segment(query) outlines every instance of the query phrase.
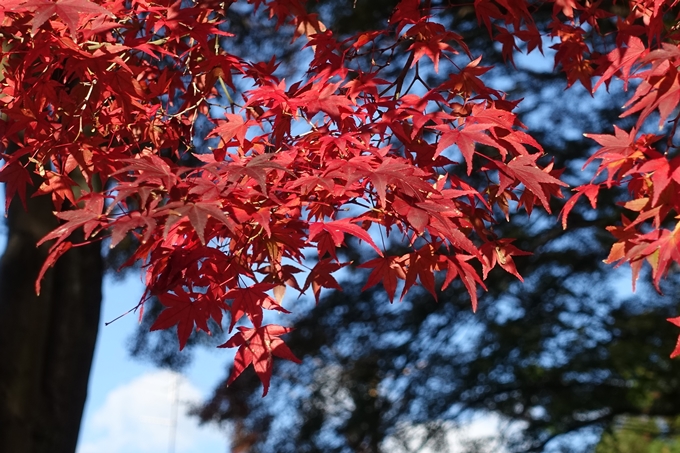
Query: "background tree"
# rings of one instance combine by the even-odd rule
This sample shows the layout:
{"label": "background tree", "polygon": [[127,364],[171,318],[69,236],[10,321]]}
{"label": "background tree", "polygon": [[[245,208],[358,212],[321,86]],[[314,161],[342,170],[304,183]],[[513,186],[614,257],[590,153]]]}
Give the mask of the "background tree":
{"label": "background tree", "polygon": [[676,421],[672,419],[641,417],[622,417],[616,424],[610,432],[605,433],[595,449],[595,453],[612,453],[616,452],[623,453],[634,452],[657,453],[676,453],[680,447],[678,442]]}
{"label": "background tree", "polygon": [[0,367],[0,450],[10,452],[75,452],[99,321],[103,265],[98,242],[68,252],[56,267],[45,276],[41,296],[35,296],[35,280],[47,255],[47,247],[36,248],[37,241],[58,225],[52,214],[52,201],[44,197],[27,199],[28,211],[16,200],[10,205],[6,224],[7,246],[0,262],[0,344],[4,351]]}

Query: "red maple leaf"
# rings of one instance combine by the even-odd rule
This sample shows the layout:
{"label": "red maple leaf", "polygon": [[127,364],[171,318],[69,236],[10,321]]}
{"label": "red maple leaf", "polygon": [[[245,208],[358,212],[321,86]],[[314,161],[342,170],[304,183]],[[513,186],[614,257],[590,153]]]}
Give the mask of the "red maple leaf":
{"label": "red maple leaf", "polygon": [[32,23],[32,29],[31,33],[35,36],[36,30],[56,13],[67,25],[74,35],[77,30],[81,14],[106,15],[113,16],[111,12],[104,8],[88,0],[58,0],[54,1],[48,0],[29,0],[19,6],[22,8],[33,9],[35,13]]}
{"label": "red maple leaf", "polygon": [[129,165],[114,172],[112,175],[131,172],[135,173],[135,184],[140,185],[144,182],[148,182],[152,184],[158,184],[168,190],[175,186],[179,179],[169,164],[163,158],[154,155],[131,159],[122,159],[121,162],[128,163]]}
{"label": "red maple leaf", "polygon": [[35,286],[36,294],[40,296],[41,290],[41,282],[44,276],[48,269],[54,265],[57,259],[73,247],[71,242],[62,242],[56,244],[51,247],[48,255],[45,261],[42,266],[37,279],[36,278]]}
{"label": "red maple leaf", "polygon": [[407,24],[412,24],[418,21],[422,16],[420,10],[420,0],[401,0],[394,9],[388,23],[393,24],[404,21],[404,24],[400,24],[400,28]]}
{"label": "red maple leaf", "polygon": [[374,187],[380,200],[385,204],[387,190],[389,186],[393,186],[398,190],[409,196],[420,200],[425,197],[423,195],[432,191],[432,187],[426,182],[424,176],[428,174],[421,169],[414,166],[400,159],[392,158],[386,158],[380,165],[370,176],[370,180]]}
{"label": "red maple leaf", "polygon": [[273,160],[274,154],[261,154],[253,157],[244,163],[232,163],[227,166],[226,170],[229,175],[229,181],[236,181],[246,176],[252,178],[261,189],[263,194],[267,192],[267,175],[273,170],[280,170],[285,172],[289,171],[279,163]]}
{"label": "red maple leaf", "polygon": [[637,132],[634,127],[629,133],[614,125],[614,135],[606,134],[583,134],[586,137],[594,140],[603,147],[589,158],[584,165],[584,168],[596,159],[601,159],[602,162],[597,172],[598,176],[606,168],[608,172],[607,181],[607,188],[611,187],[617,173],[628,159],[634,159],[637,154],[638,148],[635,137]]}
{"label": "red maple leaf", "polygon": [[102,213],[104,206],[104,197],[98,193],[92,193],[80,199],[85,203],[84,208],[55,213],[58,218],[67,221],[49,233],[39,241],[37,245],[41,244],[52,239],[57,240],[53,247],[68,239],[71,234],[78,228],[83,227],[86,239],[90,237],[95,230],[100,227],[104,221]]}
{"label": "red maple leaf", "polygon": [[228,121],[223,121],[210,133],[208,137],[219,136],[226,145],[234,138],[242,145],[244,144],[245,138],[249,128],[257,122],[251,120],[245,121],[241,115],[236,114],[224,113]]}
{"label": "red maple leaf", "polygon": [[399,279],[406,280],[406,269],[405,262],[407,261],[404,257],[390,256],[382,256],[366,262],[358,266],[361,268],[373,268],[362,290],[363,291],[381,282],[389,298],[390,302],[394,300],[397,284]]}
{"label": "red maple leaf", "polygon": [[521,250],[511,244],[512,239],[500,239],[496,241],[486,243],[480,248],[483,255],[483,270],[485,279],[489,271],[498,264],[506,271],[516,277],[523,282],[523,279],[517,270],[516,266],[512,257],[514,256],[531,255],[531,253]]}
{"label": "red maple leaf", "polygon": [[29,173],[23,165],[16,161],[11,161],[6,163],[0,171],[0,182],[5,182],[5,212],[7,213],[10,204],[15,194],[18,194],[25,209],[26,209],[26,187],[29,183],[31,185],[33,184]]}
{"label": "red maple leaf", "polygon": [[[656,152],[657,157],[649,160],[640,166],[638,172],[644,174],[651,173],[651,179],[653,190],[652,205],[656,205],[662,193],[668,186],[672,179],[672,175],[674,171],[671,166],[671,163],[666,156]],[[678,163],[678,159],[676,157],[673,162],[676,166]]]}
{"label": "red maple leaf", "polygon": [[466,262],[475,257],[468,255],[457,254],[457,255],[448,257],[440,256],[439,259],[447,264],[447,272],[446,277],[442,286],[443,291],[458,275],[466,288],[471,298],[473,312],[477,311],[477,283],[486,291],[486,287],[481,278],[473,266]]}
{"label": "red maple leaf", "polygon": [[301,106],[307,111],[310,116],[322,111],[329,115],[334,121],[340,121],[343,117],[352,112],[352,102],[346,97],[335,94],[340,84],[329,84],[320,89],[310,90],[303,93],[297,99],[301,102]]}
{"label": "red maple leaf", "polygon": [[202,244],[206,244],[205,230],[210,217],[220,222],[228,227],[232,232],[236,227],[236,223],[225,214],[216,202],[205,202],[187,203],[177,202],[166,205],[163,209],[157,211],[155,215],[158,216],[168,215],[169,217],[166,222],[165,233],[167,236],[167,233],[173,225],[185,217],[189,220]]}
{"label": "red maple leaf", "polygon": [[277,325],[266,325],[255,328],[238,327],[239,332],[226,342],[218,347],[223,348],[239,347],[234,362],[234,367],[227,383],[229,386],[251,363],[264,386],[263,397],[267,394],[271,378],[274,356],[292,361],[296,363],[302,363],[279,337],[293,330]]}
{"label": "red maple leaf", "polygon": [[639,75],[644,79],[638,86],[634,95],[625,105],[625,107],[631,107],[620,116],[624,117],[639,112],[637,126],[639,127],[645,120],[650,115],[657,109],[660,117],[658,124],[659,128],[663,127],[665,122],[668,117],[676,108],[680,100],[680,74],[674,65],[669,65],[668,60],[663,60],[663,62],[655,68],[647,71],[647,75]]}
{"label": "red maple leaf", "polygon": [[309,235],[310,241],[319,241],[319,254],[322,258],[327,251],[335,259],[335,249],[343,245],[345,233],[352,235],[369,244],[378,254],[382,256],[382,252],[374,242],[367,231],[352,222],[352,219],[347,218],[339,220],[327,222],[312,222],[309,226]]}
{"label": "red maple leaf", "polygon": [[42,185],[36,191],[32,196],[36,196],[51,193],[54,205],[57,210],[61,210],[62,203],[67,199],[72,205],[76,205],[76,202],[72,188],[78,184],[68,176],[54,173],[49,170],[46,174],[46,178]]}
{"label": "red maple leaf", "polygon": [[262,323],[263,313],[263,308],[271,310],[276,310],[285,313],[290,313],[280,305],[270,296],[265,292],[275,288],[278,285],[266,283],[258,283],[246,288],[236,288],[232,289],[225,294],[225,299],[233,299],[231,306],[231,321],[229,329],[230,332],[238,321],[244,316],[248,317],[255,327],[260,327]]}
{"label": "red maple leaf", "polygon": [[[426,211],[411,205],[404,200],[396,196],[392,205],[398,214],[406,218],[410,225],[414,228],[417,233],[423,233],[430,220],[430,217]],[[424,203],[418,203],[423,205]]]}
{"label": "red maple leaf", "polygon": [[150,328],[151,331],[167,329],[177,325],[177,334],[181,351],[184,347],[195,326],[199,329],[209,333],[210,331],[207,325],[207,320],[209,315],[204,308],[204,304],[200,295],[196,299],[192,301],[188,294],[181,290],[176,290],[176,294],[164,294],[159,296],[159,301],[166,307],[159,315]]}
{"label": "red maple leaf", "polygon": [[505,168],[510,172],[512,176],[524,184],[526,188],[538,198],[545,209],[549,214],[551,212],[548,200],[550,195],[560,196],[559,187],[567,187],[568,185],[537,167],[535,162],[539,155],[521,155],[512,159]]}
{"label": "red maple leaf", "polygon": [[[673,351],[671,352],[670,357],[672,359],[678,356],[680,356],[680,336],[679,336],[675,347]],[[667,321],[679,327],[680,327],[680,317],[677,317],[673,318],[668,318]]]}
{"label": "red maple leaf", "polygon": [[407,50],[413,52],[413,60],[411,66],[413,66],[424,56],[428,56],[433,63],[435,72],[438,72],[440,56],[446,51],[454,54],[458,53],[448,43],[448,41],[455,41],[467,51],[467,47],[460,36],[446,29],[444,25],[425,20],[420,20],[403,35],[414,40],[412,44]]}
{"label": "red maple leaf", "polygon": [[318,261],[308,276],[302,289],[303,294],[311,285],[317,304],[319,300],[321,288],[325,287],[331,289],[342,290],[336,279],[331,274],[350,263],[340,263],[334,262],[329,258]]}
{"label": "red maple leaf", "polygon": [[641,39],[635,36],[629,36],[625,48],[618,46],[605,56],[602,57],[598,62],[605,70],[601,77],[592,89],[594,93],[602,83],[606,83],[607,88],[612,77],[619,72],[621,73],[620,79],[624,81],[624,90],[627,90],[629,80],[632,67],[635,63],[646,56],[649,51],[645,46]]}
{"label": "red maple leaf", "polygon": [[[645,257],[652,266],[653,272],[653,281],[656,288],[660,293],[659,283],[662,277],[666,275],[672,262],[680,263],[680,222],[678,222],[673,230],[661,229],[655,230],[647,234],[640,236],[640,240],[649,241],[646,247],[640,251],[640,255]],[[629,254],[628,259],[635,258]]]}
{"label": "red maple leaf", "polygon": [[567,229],[567,219],[569,214],[578,200],[582,195],[586,195],[590,202],[592,208],[595,209],[597,202],[597,197],[599,192],[600,186],[599,184],[588,184],[577,187],[574,191],[576,192],[565,204],[560,214],[562,218],[562,223],[563,229]]}
{"label": "red maple leaf", "polygon": [[438,267],[439,256],[434,246],[430,244],[426,244],[416,251],[409,254],[408,267],[404,287],[401,296],[403,298],[418,279],[423,287],[437,300],[437,294],[435,289],[434,272]]}
{"label": "red maple leaf", "polygon": [[148,241],[153,233],[156,226],[156,222],[154,218],[149,216],[143,215],[137,211],[131,211],[128,215],[118,218],[112,226],[111,229],[111,242],[110,247],[112,248],[125,238],[129,231],[134,230],[141,227],[146,228],[142,239],[142,243]]}

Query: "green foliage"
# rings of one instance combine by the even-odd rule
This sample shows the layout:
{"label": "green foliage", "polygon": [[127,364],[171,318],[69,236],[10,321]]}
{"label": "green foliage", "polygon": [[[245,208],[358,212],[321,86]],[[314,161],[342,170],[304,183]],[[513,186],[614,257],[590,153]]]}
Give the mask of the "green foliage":
{"label": "green foliage", "polygon": [[609,430],[603,434],[595,449],[595,453],[680,453],[680,434],[678,430],[680,426],[678,419],[665,419],[640,416],[636,417],[623,417]]}

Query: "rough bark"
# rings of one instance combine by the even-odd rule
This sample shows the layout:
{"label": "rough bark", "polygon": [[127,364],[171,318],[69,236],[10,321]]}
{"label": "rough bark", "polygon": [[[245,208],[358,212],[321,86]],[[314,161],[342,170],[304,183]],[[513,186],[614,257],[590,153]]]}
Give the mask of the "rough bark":
{"label": "rough bark", "polygon": [[2,356],[0,363],[0,452],[15,453],[73,453],[76,447],[97,333],[100,314],[103,265],[99,243],[69,250],[47,274],[43,282],[40,297],[35,294],[34,284],[47,252],[47,246],[36,248],[36,242],[56,225],[49,196],[28,199],[28,211],[15,199],[11,204],[7,221],[8,244],[0,263],[0,348]]}

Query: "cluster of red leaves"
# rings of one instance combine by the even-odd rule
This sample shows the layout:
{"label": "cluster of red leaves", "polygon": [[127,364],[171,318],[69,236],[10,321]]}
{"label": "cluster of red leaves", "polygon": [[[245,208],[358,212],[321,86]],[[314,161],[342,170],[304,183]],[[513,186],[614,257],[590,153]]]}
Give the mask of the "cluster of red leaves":
{"label": "cluster of red leaves", "polygon": [[[571,37],[558,44],[558,55],[567,47],[575,49],[573,60],[583,68],[578,79],[590,90],[590,75],[601,76],[591,91],[595,92],[603,83],[607,88],[613,79],[619,79],[627,90],[631,81],[635,86],[635,92],[625,105],[621,117],[636,115],[636,125],[627,131],[614,126],[614,134],[584,134],[602,146],[587,161],[586,166],[597,160],[599,164],[590,183],[577,187],[561,213],[564,228],[567,228],[567,216],[579,198],[585,195],[595,209],[599,191],[619,187],[627,187],[628,198],[618,203],[626,210],[621,225],[607,227],[616,240],[605,263],[629,263],[632,269],[634,287],[642,265],[646,261],[651,265],[653,282],[658,291],[660,281],[668,272],[672,264],[680,262],[680,159],[674,140],[680,116],[677,106],[680,102],[680,55],[678,22],[680,18],[679,0],[633,0],[626,3],[619,17],[597,8],[597,2],[587,8],[573,1],[561,2],[570,9],[562,12],[572,20],[569,26]],[[616,30],[607,36],[614,45],[611,51],[605,54],[594,53],[581,37],[587,34],[586,29],[599,31],[600,21],[616,19]],[[657,125],[660,134],[642,133]],[[680,339],[671,357],[680,355]],[[678,317],[668,320],[678,325]],[[566,62],[562,59],[565,71],[569,72]]]}
{"label": "cluster of red leaves", "polygon": [[[264,322],[265,309],[287,313],[281,305],[285,291],[313,292],[318,301],[321,288],[340,288],[332,274],[345,265],[336,255],[349,234],[368,245],[371,254],[360,266],[372,269],[365,287],[381,283],[392,301],[399,289],[402,297],[417,283],[436,296],[438,274],[444,288],[459,277],[476,305],[478,288],[496,265],[519,277],[512,258],[524,253],[493,232],[497,211],[508,216],[509,206],[550,208],[549,198],[560,195],[559,171],[537,164],[544,152],[512,112],[516,104],[483,83],[481,56],[470,55],[462,38],[432,19],[434,12],[417,0],[402,0],[384,28],[340,40],[297,0],[249,0],[253,8],[264,8],[296,45],[303,41],[310,68],[292,84],[276,76],[276,61],[252,61],[228,51],[230,25],[220,1],[140,0],[8,0],[0,4],[0,106],[5,165],[0,171],[9,200],[16,194],[23,200],[34,174],[44,182],[33,194],[51,194],[61,225],[41,241],[54,241],[43,272],[71,247],[70,233],[82,228],[87,241],[110,237],[112,247],[132,233],[140,242],[129,262],[143,262],[148,296],[157,296],[165,308],[151,329],[165,329],[176,325],[181,348],[195,329],[209,332],[209,318],[221,326],[224,313],[230,316],[229,330],[246,319],[254,327],[240,330],[222,346],[238,348],[231,381],[252,363],[267,392],[274,356],[297,360],[280,338],[288,329]],[[678,257],[673,234],[661,226],[674,205],[677,162],[652,149],[655,138],[617,131],[616,137],[593,137],[607,147],[597,154],[610,176],[607,185],[627,183],[634,198],[628,205],[639,215],[614,231],[620,239],[609,260],[653,261],[656,281]],[[640,123],[655,109],[666,119],[675,106],[677,46],[666,44],[649,52],[637,36],[645,36],[649,43],[673,39],[660,22],[674,1],[631,1],[630,17],[619,24],[621,46],[596,61],[604,83],[613,76],[642,78],[629,112],[641,112]],[[530,48],[541,48],[542,38],[531,12],[547,3],[554,7],[550,35],[559,38],[556,59],[571,80],[589,85],[595,64],[584,40],[584,26],[594,28],[607,13],[573,0],[535,1],[475,0],[476,13],[510,60],[518,39]],[[181,166],[181,149],[192,149],[198,120],[211,125],[216,144],[210,154],[196,154],[201,166]],[[410,251],[397,256],[387,255],[384,239],[392,234]],[[440,69],[445,63],[449,77],[431,87],[419,74]],[[318,257],[301,286],[296,276],[306,268],[305,254]],[[598,184],[577,189],[595,201]],[[655,232],[638,233],[645,221],[654,222]],[[389,76],[396,61],[403,66],[397,76]]]}

